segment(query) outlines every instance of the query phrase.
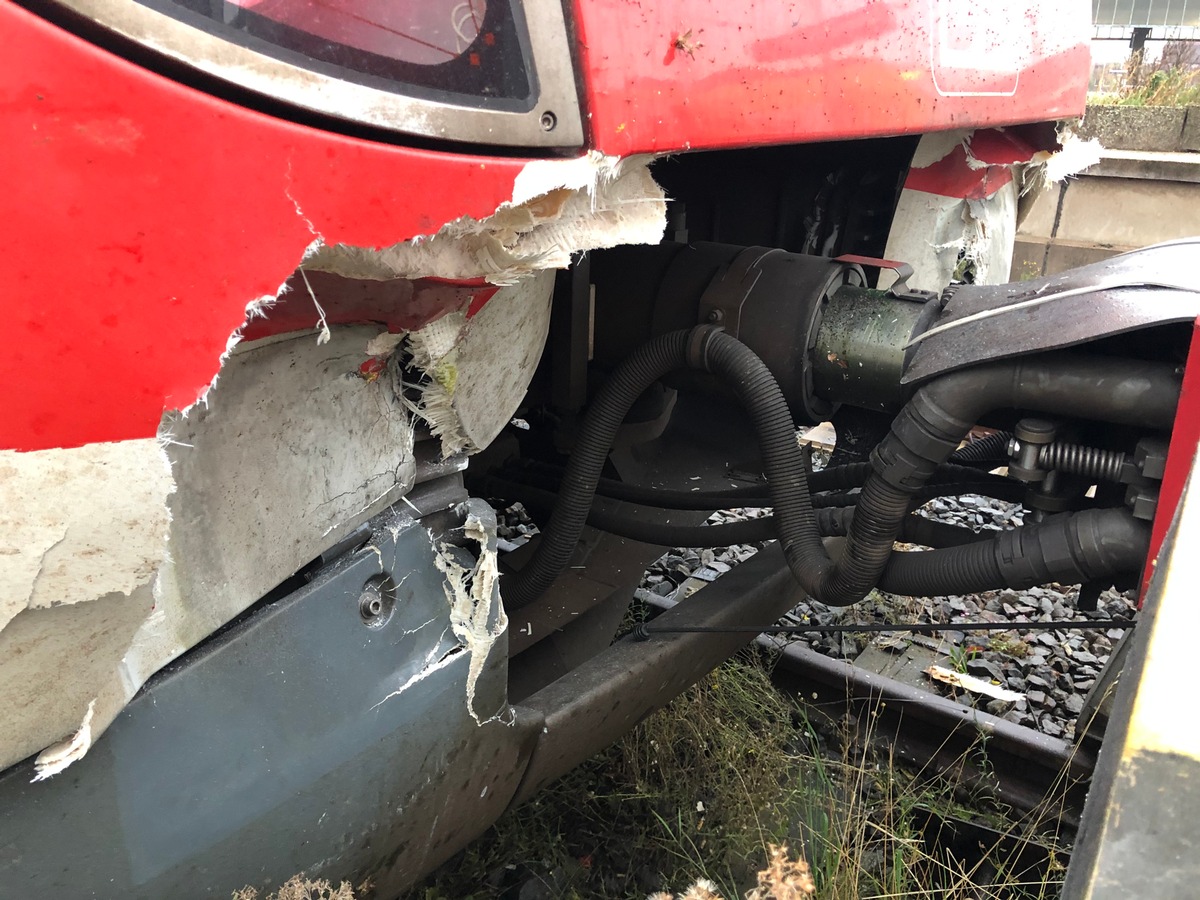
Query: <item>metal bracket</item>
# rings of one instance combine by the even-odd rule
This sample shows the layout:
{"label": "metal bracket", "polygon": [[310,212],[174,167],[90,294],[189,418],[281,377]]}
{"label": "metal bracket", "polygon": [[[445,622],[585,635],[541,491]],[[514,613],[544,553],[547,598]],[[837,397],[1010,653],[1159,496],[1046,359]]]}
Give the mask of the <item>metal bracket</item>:
{"label": "metal bracket", "polygon": [[739,253],[729,265],[708,285],[699,301],[698,318],[701,324],[721,325],[733,337],[739,337],[741,310],[762,273],[759,263],[770,254],[784,252],[775,248],[749,247]]}
{"label": "metal bracket", "polygon": [[835,258],[835,261],[867,267],[891,270],[897,275],[896,280],[886,293],[894,297],[921,302],[927,302],[937,295],[931,292],[909,287],[907,281],[915,274],[911,265],[907,263],[852,254],[846,254]]}

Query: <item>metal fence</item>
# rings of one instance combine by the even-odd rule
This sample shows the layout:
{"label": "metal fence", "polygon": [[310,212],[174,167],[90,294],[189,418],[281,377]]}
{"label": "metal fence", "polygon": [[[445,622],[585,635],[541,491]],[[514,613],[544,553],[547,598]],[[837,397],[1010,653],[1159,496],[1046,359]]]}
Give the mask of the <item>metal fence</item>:
{"label": "metal fence", "polygon": [[1200,40],[1200,0],[1093,0],[1093,39],[1131,40],[1135,29],[1150,29],[1150,33],[1144,37],[1154,40]]}

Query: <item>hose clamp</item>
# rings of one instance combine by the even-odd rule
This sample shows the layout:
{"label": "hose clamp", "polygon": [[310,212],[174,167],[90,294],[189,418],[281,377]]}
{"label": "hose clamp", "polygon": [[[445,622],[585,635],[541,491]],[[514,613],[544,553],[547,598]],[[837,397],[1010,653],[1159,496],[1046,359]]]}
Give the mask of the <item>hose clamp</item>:
{"label": "hose clamp", "polygon": [[710,324],[702,324],[694,327],[689,333],[687,341],[685,357],[687,365],[691,368],[709,371],[707,356],[708,346],[713,336],[725,330],[723,326]]}

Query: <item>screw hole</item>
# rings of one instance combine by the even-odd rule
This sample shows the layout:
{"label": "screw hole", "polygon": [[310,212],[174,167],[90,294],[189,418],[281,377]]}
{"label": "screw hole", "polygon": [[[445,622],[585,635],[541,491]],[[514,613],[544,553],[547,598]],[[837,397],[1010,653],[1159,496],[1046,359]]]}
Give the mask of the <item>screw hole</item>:
{"label": "screw hole", "polygon": [[376,575],[369,579],[362,588],[358,602],[358,611],[365,625],[370,628],[381,628],[390,620],[395,608],[396,599],[394,582],[387,575]]}
{"label": "screw hole", "polygon": [[542,112],[540,119],[540,123],[542,130],[548,132],[553,131],[557,124],[557,118],[553,112],[549,111]]}

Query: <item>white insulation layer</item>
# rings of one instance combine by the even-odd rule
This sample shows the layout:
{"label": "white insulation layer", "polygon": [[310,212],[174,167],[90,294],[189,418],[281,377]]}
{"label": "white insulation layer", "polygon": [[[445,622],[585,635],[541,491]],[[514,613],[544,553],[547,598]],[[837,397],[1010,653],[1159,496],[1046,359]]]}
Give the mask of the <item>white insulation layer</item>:
{"label": "white insulation layer", "polygon": [[[665,224],[665,199],[648,172],[649,159],[618,160],[593,154],[578,159],[531,162],[515,181],[513,199],[483,221],[462,217],[430,235],[407,238],[383,250],[314,244],[296,249],[302,268],[376,280],[429,277],[485,280],[502,287],[473,318],[457,311],[411,334],[391,335],[374,326],[337,326],[240,345],[235,332],[213,384],[201,401],[184,411],[166,411],[158,438],[32,452],[0,451],[0,722],[0,768],[42,751],[38,777],[49,777],[83,756],[150,675],[209,635],[355,527],[400,498],[414,483],[413,416],[427,420],[447,454],[484,448],[511,418],[539,361],[547,333],[553,272],[581,250],[660,240]],[[481,620],[483,590],[495,577],[485,566],[465,580],[447,570],[447,597],[456,615],[456,634],[485,657],[488,638],[499,626],[494,615]],[[396,352],[406,346],[429,375],[416,404],[404,396]],[[371,356],[388,360],[385,377],[363,378],[358,367]],[[247,298],[248,316],[270,317],[271,298]]]}

